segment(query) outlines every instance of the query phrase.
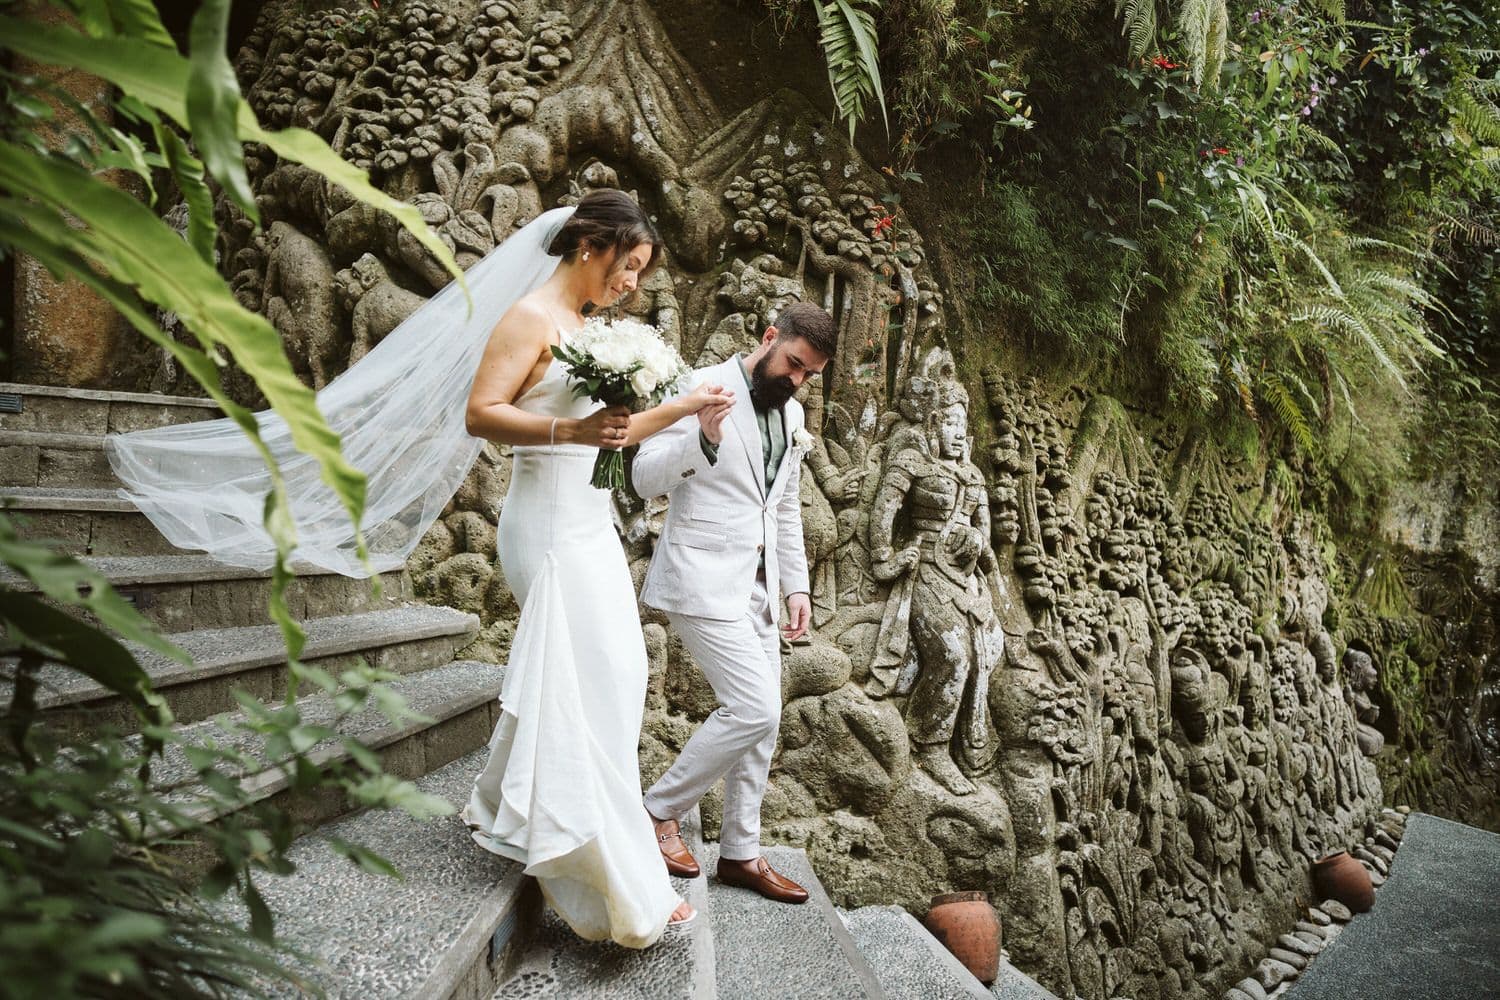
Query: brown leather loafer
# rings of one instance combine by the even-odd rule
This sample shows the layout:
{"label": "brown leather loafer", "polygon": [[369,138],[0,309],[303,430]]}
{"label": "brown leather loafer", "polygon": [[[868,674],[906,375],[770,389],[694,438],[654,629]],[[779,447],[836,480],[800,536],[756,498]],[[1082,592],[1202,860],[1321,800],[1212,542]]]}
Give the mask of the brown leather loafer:
{"label": "brown leather loafer", "polygon": [[750,889],[769,899],[780,902],[799,904],[807,901],[808,893],[804,888],[774,870],[763,856],[750,861],[741,861],[721,859],[716,869],[716,879],[723,884]]}
{"label": "brown leather loafer", "polygon": [[[662,821],[656,824],[659,849],[669,874],[686,878],[697,878],[701,873],[701,868],[687,847],[680,834],[680,827],[676,821]],[[670,832],[660,832],[669,825]]]}

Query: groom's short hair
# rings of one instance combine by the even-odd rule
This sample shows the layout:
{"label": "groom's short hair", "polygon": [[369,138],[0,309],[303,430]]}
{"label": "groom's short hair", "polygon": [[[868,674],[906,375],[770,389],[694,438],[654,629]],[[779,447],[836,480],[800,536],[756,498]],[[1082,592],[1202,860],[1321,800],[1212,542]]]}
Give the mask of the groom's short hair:
{"label": "groom's short hair", "polygon": [[837,329],[834,319],[822,308],[809,302],[795,302],[784,308],[776,317],[773,324],[778,332],[778,340],[790,337],[802,337],[816,350],[830,358],[835,355],[837,347]]}

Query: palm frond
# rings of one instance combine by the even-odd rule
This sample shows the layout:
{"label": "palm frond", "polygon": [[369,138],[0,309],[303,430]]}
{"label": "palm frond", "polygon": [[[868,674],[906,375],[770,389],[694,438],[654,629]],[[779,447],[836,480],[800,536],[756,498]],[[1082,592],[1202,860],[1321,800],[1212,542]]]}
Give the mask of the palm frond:
{"label": "palm frond", "polygon": [[823,49],[838,116],[848,122],[851,143],[859,123],[865,118],[867,105],[873,100],[878,103],[888,135],[889,127],[877,54],[878,34],[873,15],[864,6],[878,7],[880,0],[813,0],[820,31],[820,43]]}

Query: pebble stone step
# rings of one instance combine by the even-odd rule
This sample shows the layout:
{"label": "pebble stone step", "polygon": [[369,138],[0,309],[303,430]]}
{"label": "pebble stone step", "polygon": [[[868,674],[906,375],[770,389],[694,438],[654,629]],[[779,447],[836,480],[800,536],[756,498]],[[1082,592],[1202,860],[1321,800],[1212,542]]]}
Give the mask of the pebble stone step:
{"label": "pebble stone step", "polygon": [[181,554],[131,502],[119,496],[116,489],[0,486],[0,503],[15,522],[18,535],[24,539],[49,542],[59,551],[73,555],[116,556]]}
{"label": "pebble stone step", "polygon": [[0,481],[10,485],[33,487],[94,488],[116,487],[118,483],[104,450],[105,437],[98,435],[69,434],[43,431],[16,431],[0,427]]}
{"label": "pebble stone step", "polygon": [[[487,744],[498,717],[498,698],[505,668],[480,661],[456,661],[387,683],[387,689],[403,698],[417,717],[393,722],[373,706],[337,722],[338,735],[354,738],[380,754],[385,772],[413,780]],[[255,802],[288,790],[292,779],[257,753],[264,743],[259,735],[237,728],[248,716],[241,710],[177,729],[190,745],[203,745],[210,740],[221,747],[235,749],[251,757],[253,764],[237,773],[224,766],[220,770],[236,780]],[[197,773],[181,745],[168,745],[152,772],[152,783],[198,818],[212,820],[222,814],[202,805]],[[320,692],[297,701],[303,725],[333,725],[337,715],[331,696]],[[347,810],[336,797],[300,803],[295,819],[305,823],[318,823]],[[329,737],[307,751],[315,765],[346,759],[348,753],[337,737]]]}
{"label": "pebble stone step", "polygon": [[1059,1000],[1058,996],[1002,959],[997,979],[989,987],[990,995],[998,1000]]}
{"label": "pebble stone step", "polygon": [[[159,630],[170,633],[201,629],[271,624],[267,604],[271,572],[227,565],[201,553],[151,556],[82,557],[78,560],[106,577],[117,592]],[[382,597],[375,598],[369,581],[349,578],[308,564],[293,564],[297,577],[287,587],[285,598],[292,616],[299,620],[370,610],[414,599],[411,581],[402,570],[381,574]],[[31,581],[0,567],[0,585],[23,593],[36,591]],[[95,621],[92,615],[81,614],[86,620]]]}
{"label": "pebble stone step", "polygon": [[811,897],[805,904],[791,905],[767,900],[751,890],[723,885],[711,878],[718,861],[718,844],[708,844],[697,859],[709,875],[708,908],[714,939],[718,1000],[852,1000],[859,997],[883,1000],[888,995],[833,906],[802,848],[766,847],[762,851],[773,868],[807,888]]}
{"label": "pebble stone step", "polygon": [[[302,971],[321,986],[331,1000],[483,1000],[491,995],[513,949],[507,945],[517,926],[532,920],[537,904],[535,889],[517,864],[478,848],[456,815],[421,821],[396,811],[365,811],[337,821],[295,841],[289,852],[297,872],[284,878],[261,876],[256,884],[275,916],[277,934],[310,956]],[[415,780],[418,787],[459,807],[467,800],[471,782],[484,763],[487,750],[478,749]],[[398,868],[400,879],[364,871],[328,848],[325,836],[335,836],[375,851]],[[283,987],[269,991],[277,997],[304,997],[305,991]],[[244,922],[239,906],[230,902],[225,912]]]}
{"label": "pebble stone step", "polygon": [[125,432],[181,423],[223,417],[215,401],[208,398],[70,388],[0,382],[0,394],[21,396],[19,413],[0,413],[0,430],[104,436],[108,433]]}
{"label": "pebble stone step", "polygon": [[991,992],[910,914],[898,906],[868,906],[839,913],[855,942],[872,967],[890,1000],[991,1000]]}
{"label": "pebble stone step", "polygon": [[[284,640],[278,625],[259,625],[174,633],[169,639],[191,657],[188,665],[133,644],[128,645],[180,722],[192,722],[237,707],[232,691],[238,687],[268,703],[286,697],[288,676]],[[477,616],[444,606],[413,605],[312,619],[302,622],[307,638],[300,660],[336,674],[362,658],[376,668],[407,674],[449,662],[480,628]],[[128,704],[80,673],[56,665],[43,667],[37,674],[37,703],[62,730],[82,731],[110,724],[129,731],[137,720]],[[14,662],[0,660],[0,707],[10,703]]]}
{"label": "pebble stone step", "polygon": [[[693,880],[672,878],[674,887],[699,913],[690,925],[680,930],[669,928],[662,940],[648,949],[630,949],[608,942],[583,942],[550,909],[539,915],[512,974],[492,996],[491,1000],[690,1000],[716,1000],[715,947],[710,921],[706,873]],[[681,824],[684,839],[695,856],[702,857],[701,822],[696,808]]]}

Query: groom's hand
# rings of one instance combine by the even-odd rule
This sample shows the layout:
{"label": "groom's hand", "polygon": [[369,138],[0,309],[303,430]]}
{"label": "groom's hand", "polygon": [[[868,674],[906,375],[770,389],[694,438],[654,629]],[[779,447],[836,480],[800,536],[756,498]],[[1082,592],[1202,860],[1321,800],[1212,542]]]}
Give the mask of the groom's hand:
{"label": "groom's hand", "polygon": [[700,423],[700,429],[705,439],[713,445],[717,445],[722,442],[723,434],[723,422],[733,408],[732,395],[727,403],[716,403],[705,406],[697,411],[697,416]]}
{"label": "groom's hand", "polygon": [[811,611],[810,598],[807,593],[795,593],[787,597],[788,619],[783,628],[784,637],[789,641],[794,641],[801,638],[807,633],[811,619]]}

